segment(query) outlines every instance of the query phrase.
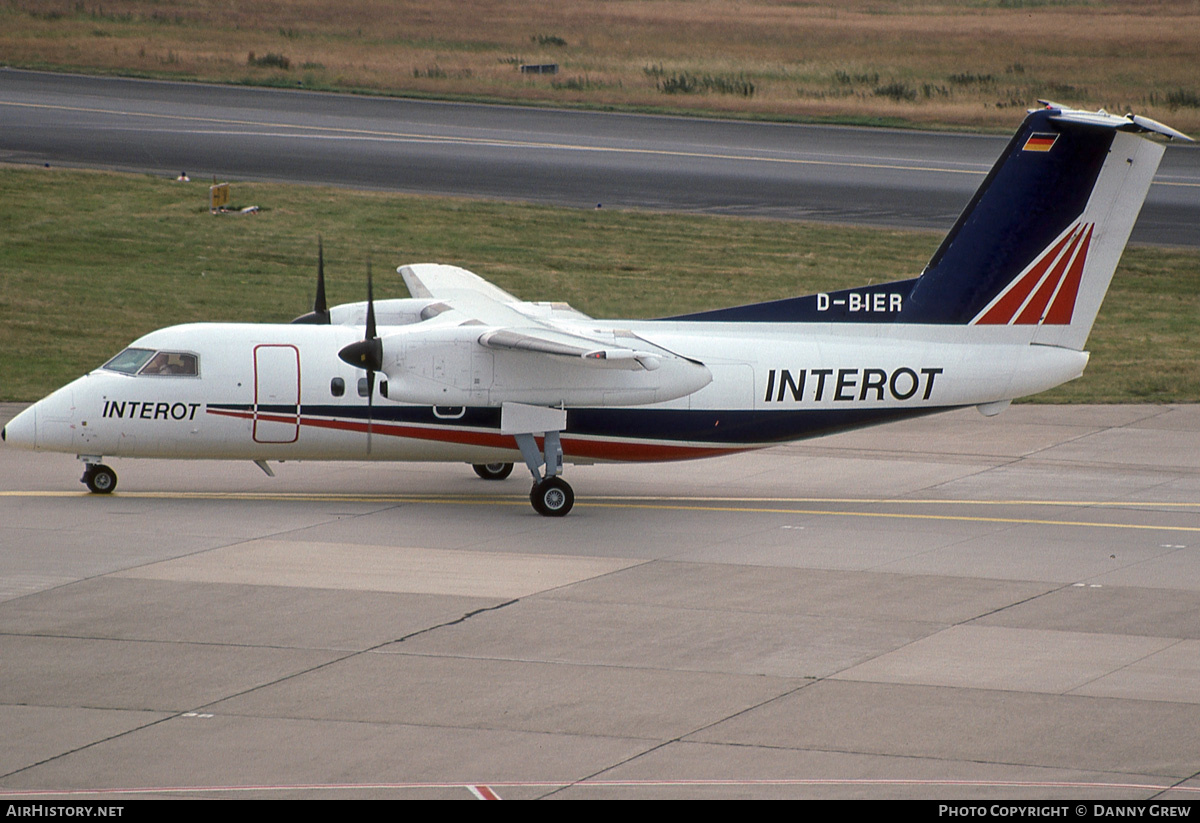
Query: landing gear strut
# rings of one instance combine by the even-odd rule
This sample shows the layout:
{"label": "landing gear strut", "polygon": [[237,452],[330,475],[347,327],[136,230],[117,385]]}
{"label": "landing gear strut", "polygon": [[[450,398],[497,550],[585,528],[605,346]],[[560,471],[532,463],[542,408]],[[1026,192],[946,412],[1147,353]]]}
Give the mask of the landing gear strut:
{"label": "landing gear strut", "polygon": [[[501,432],[513,436],[534,481],[530,496],[531,504],[536,512],[547,517],[564,517],[573,507],[574,495],[570,485],[562,478],[563,456],[560,434],[566,427],[566,409],[529,406],[524,404],[504,403],[502,409]],[[544,439],[542,449],[538,448],[534,433],[541,433]],[[545,465],[545,475],[541,470]]]}
{"label": "landing gear strut", "polygon": [[90,463],[86,465],[81,482],[87,485],[90,492],[97,494],[109,494],[117,487],[117,477],[115,472],[106,465],[95,463]]}

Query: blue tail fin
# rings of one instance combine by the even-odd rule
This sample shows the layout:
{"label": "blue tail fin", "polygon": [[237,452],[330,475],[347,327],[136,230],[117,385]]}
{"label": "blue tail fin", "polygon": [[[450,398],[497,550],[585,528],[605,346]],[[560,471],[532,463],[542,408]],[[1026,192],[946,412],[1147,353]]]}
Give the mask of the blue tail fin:
{"label": "blue tail fin", "polygon": [[1029,113],[918,279],[683,316],[675,319],[753,322],[846,322],[1024,326],[1030,340],[1081,349],[1162,156],[1163,146],[1127,132],[1154,132],[1187,139],[1184,135],[1145,118],[1084,112],[1050,104]]}
{"label": "blue tail fin", "polygon": [[1032,261],[1078,219],[1090,199],[1113,142],[1115,131],[1055,122],[1055,111],[1043,109],[1030,113],[917,280],[900,318],[908,322],[967,323]]}

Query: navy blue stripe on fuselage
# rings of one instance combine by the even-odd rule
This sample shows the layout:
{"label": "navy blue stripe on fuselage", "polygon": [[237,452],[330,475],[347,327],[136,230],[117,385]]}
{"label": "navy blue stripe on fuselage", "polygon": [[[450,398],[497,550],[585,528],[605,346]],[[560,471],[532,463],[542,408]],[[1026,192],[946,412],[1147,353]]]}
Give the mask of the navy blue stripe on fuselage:
{"label": "navy blue stripe on fuselage", "polygon": [[671,321],[785,323],[794,322],[848,322],[879,323],[890,322],[899,318],[917,280],[911,279],[831,292],[662,318]]}
{"label": "navy blue stripe on fuselage", "polygon": [[[597,408],[568,409],[566,436],[641,440],[749,447],[802,439],[945,411],[953,407],[921,407],[915,408],[745,410],[701,410],[634,408],[609,409]],[[501,409],[492,407],[465,407],[460,416],[449,417],[446,409],[437,414],[427,406],[375,405],[371,410],[365,405],[303,405],[299,417],[365,421],[370,417],[377,422],[445,428],[500,431]],[[254,413],[252,404],[208,404],[209,410]],[[260,406],[259,414],[296,415],[296,406]]]}

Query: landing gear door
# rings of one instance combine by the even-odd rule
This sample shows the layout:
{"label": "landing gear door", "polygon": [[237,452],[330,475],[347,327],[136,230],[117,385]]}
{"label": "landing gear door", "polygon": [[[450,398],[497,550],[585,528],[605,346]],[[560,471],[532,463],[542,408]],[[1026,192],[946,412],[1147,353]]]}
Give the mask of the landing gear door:
{"label": "landing gear door", "polygon": [[255,398],[254,406],[253,439],[259,443],[291,443],[298,441],[300,401],[300,369],[298,349],[294,346],[281,344],[265,344],[254,347]]}

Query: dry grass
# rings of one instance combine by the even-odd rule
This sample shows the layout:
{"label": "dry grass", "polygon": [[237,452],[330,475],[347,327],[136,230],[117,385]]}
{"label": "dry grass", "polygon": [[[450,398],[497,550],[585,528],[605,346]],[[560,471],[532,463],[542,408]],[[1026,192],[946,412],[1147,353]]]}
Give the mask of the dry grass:
{"label": "dry grass", "polygon": [[[785,3],[778,0],[630,0],[626,2],[530,0],[364,0],[348,4],[317,0],[279,0],[238,4],[220,0],[10,0],[0,7],[0,56],[10,65],[57,67],[235,82],[556,103],[723,112],[754,116],[901,120],[914,123],[1008,128],[1012,109],[1030,106],[1039,96],[1118,111],[1132,108],[1186,130],[1200,131],[1200,1],[1072,2],[1061,0],[976,0],[958,3],[898,2]],[[666,93],[663,78],[686,74],[718,81],[692,93]],[[519,63],[552,63],[561,66],[558,75],[521,75]]]}

